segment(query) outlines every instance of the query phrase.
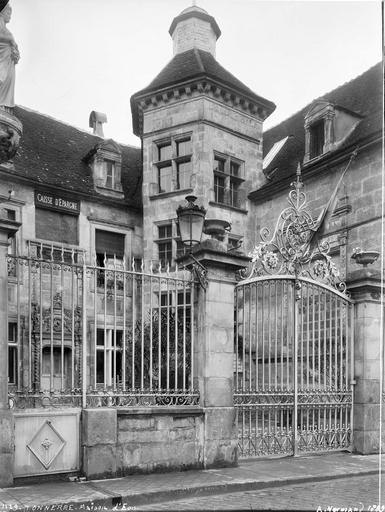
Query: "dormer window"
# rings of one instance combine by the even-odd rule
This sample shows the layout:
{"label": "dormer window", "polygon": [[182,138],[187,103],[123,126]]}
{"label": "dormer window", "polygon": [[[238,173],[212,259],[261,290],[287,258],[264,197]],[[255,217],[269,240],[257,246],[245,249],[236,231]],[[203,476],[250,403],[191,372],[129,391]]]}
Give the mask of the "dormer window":
{"label": "dormer window", "polygon": [[310,133],[310,159],[314,158],[322,154],[324,150],[325,134],[324,135],[325,123],[323,119],[311,125],[309,129]]}
{"label": "dormer window", "polygon": [[122,198],[123,196],[123,191],[121,181],[121,172],[122,152],[120,146],[112,140],[105,140],[97,144],[83,160],[91,167],[93,176],[94,184],[96,191],[100,193],[111,197]]}
{"label": "dormer window", "polygon": [[324,100],[318,100],[312,104],[305,116],[305,150],[304,163],[319,158],[333,150],[337,149],[344,140],[350,135],[362,118],[359,114],[351,111],[342,106],[333,104]]}

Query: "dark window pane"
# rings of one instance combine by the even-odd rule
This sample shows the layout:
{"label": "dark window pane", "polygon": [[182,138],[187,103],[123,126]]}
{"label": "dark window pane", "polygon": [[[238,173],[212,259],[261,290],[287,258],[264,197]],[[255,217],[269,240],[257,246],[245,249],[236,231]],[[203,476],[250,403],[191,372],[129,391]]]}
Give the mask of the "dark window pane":
{"label": "dark window pane", "polygon": [[98,329],[97,332],[97,345],[99,345],[103,346],[104,344],[104,330],[102,329]]}
{"label": "dark window pane", "polygon": [[217,170],[221,172],[225,172],[225,160],[218,158],[220,157],[215,157],[214,160],[214,170]]}
{"label": "dark window pane", "polygon": [[98,350],[96,356],[96,368],[97,380],[96,378],[97,383],[104,383],[104,351],[102,350]]}
{"label": "dark window pane", "polygon": [[324,139],[324,121],[322,120],[310,126],[310,158],[313,158],[322,154],[323,153]]}
{"label": "dark window pane", "polygon": [[[112,377],[114,378],[116,374],[116,384],[120,384],[122,381],[122,354],[120,351],[116,351],[116,359],[115,361],[113,356],[112,365]],[[116,368],[115,366],[116,363]]]}
{"label": "dark window pane", "polygon": [[8,347],[8,382],[11,384],[16,384],[17,378],[17,348],[13,346],[9,346],[11,347]]}
{"label": "dark window pane", "polygon": [[9,322],[8,325],[8,341],[12,343],[16,343],[17,341],[17,323],[15,322]]}
{"label": "dark window pane", "polygon": [[115,166],[115,162],[107,160],[105,161],[106,177],[106,182],[105,186],[108,188],[114,188],[115,183],[114,182]]}
{"label": "dark window pane", "polygon": [[238,183],[235,182],[230,180],[230,204],[233,206],[238,206]]}
{"label": "dark window pane", "polygon": [[182,141],[177,141],[177,156],[181,156],[188,155],[192,153],[192,148],[191,139],[187,139]]}
{"label": "dark window pane", "polygon": [[158,169],[158,179],[159,193],[163,192],[167,192],[172,190],[172,167],[170,166],[166,166]]}
{"label": "dark window pane", "polygon": [[9,220],[14,220],[12,221],[16,220],[16,212],[13,210],[9,209],[5,209],[8,221]]}
{"label": "dark window pane", "polygon": [[230,162],[230,174],[234,176],[239,176],[240,166],[239,164],[234,162]]}
{"label": "dark window pane", "polygon": [[165,307],[171,304],[172,299],[171,294],[163,293],[161,293],[161,306],[164,307]]}
{"label": "dark window pane", "polygon": [[158,244],[159,256],[159,260],[161,261],[162,265],[171,264],[172,260],[172,243],[170,242],[162,242]]}
{"label": "dark window pane", "polygon": [[172,148],[171,143],[166,144],[160,145],[158,147],[158,160],[161,161],[167,160],[171,159],[172,155]]}
{"label": "dark window pane", "polygon": [[177,249],[176,256],[179,257],[185,254],[187,250],[187,248],[185,244],[180,240],[177,240]]}
{"label": "dark window pane", "polygon": [[217,202],[224,203],[225,182],[224,178],[220,176],[215,175],[214,178],[214,185],[215,201]]}
{"label": "dark window pane", "polygon": [[177,164],[177,188],[180,189],[190,188],[191,165],[191,161],[187,161],[189,162],[182,162]]}
{"label": "dark window pane", "polygon": [[122,347],[123,341],[123,334],[121,330],[117,331],[119,330],[115,331],[115,341],[116,347]]}
{"label": "dark window pane", "polygon": [[184,292],[178,292],[178,305],[189,304],[191,303],[191,293],[188,291]]}
{"label": "dark window pane", "polygon": [[121,234],[102,230],[95,230],[95,251],[97,255],[101,255],[101,258],[98,260],[100,264],[104,258],[104,254],[106,254],[107,258],[113,258],[115,254],[116,258],[121,258],[124,256],[125,236]]}
{"label": "dark window pane", "polygon": [[171,238],[172,236],[172,225],[170,224],[166,224],[168,225],[163,225],[158,227],[159,238],[161,239],[166,238]]}

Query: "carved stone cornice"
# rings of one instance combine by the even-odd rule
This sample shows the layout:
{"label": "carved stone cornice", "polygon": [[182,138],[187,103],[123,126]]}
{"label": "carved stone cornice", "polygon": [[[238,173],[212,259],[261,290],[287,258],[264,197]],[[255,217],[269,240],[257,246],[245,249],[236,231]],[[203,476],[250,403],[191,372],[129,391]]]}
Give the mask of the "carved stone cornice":
{"label": "carved stone cornice", "polygon": [[244,95],[233,89],[210,78],[198,79],[150,93],[146,93],[142,96],[138,96],[136,99],[139,117],[139,129],[142,134],[143,127],[143,113],[148,110],[154,107],[161,107],[203,95],[205,95],[235,109],[252,116],[263,122],[271,113],[268,106]]}

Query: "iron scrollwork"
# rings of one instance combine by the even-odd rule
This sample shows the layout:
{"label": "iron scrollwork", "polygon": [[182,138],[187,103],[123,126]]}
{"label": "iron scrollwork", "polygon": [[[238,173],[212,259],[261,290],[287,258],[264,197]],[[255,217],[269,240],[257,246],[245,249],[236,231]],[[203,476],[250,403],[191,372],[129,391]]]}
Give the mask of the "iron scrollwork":
{"label": "iron scrollwork", "polygon": [[326,284],[343,293],[346,291],[346,284],[341,281],[338,270],[329,253],[329,243],[325,240],[319,240],[317,234],[321,221],[313,218],[307,209],[308,204],[301,177],[301,169],[298,165],[296,179],[291,185],[292,189],[289,193],[288,200],[289,205],[280,213],[272,237],[267,227],[263,228],[260,233],[261,241],[249,254],[251,258],[251,267],[243,272],[241,278],[250,278],[254,276],[287,274],[297,277],[307,277]]}

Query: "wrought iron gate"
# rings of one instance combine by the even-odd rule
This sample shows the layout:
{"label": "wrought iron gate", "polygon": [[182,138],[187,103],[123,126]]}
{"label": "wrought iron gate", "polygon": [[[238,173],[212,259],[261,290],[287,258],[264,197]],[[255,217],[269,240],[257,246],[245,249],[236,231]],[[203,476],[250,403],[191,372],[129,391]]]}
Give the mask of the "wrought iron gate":
{"label": "wrought iron gate", "polygon": [[289,206],[280,214],[272,238],[266,228],[261,234],[262,242],[252,251],[252,267],[245,279],[237,284],[235,291],[235,340],[234,397],[238,423],[239,457],[247,457],[348,449],[352,442],[352,368],[353,360],[352,303],[345,291],[345,285],[341,282],[335,265],[328,253],[328,245],[316,238],[320,224],[305,210],[306,198],[299,175],[289,195]]}

